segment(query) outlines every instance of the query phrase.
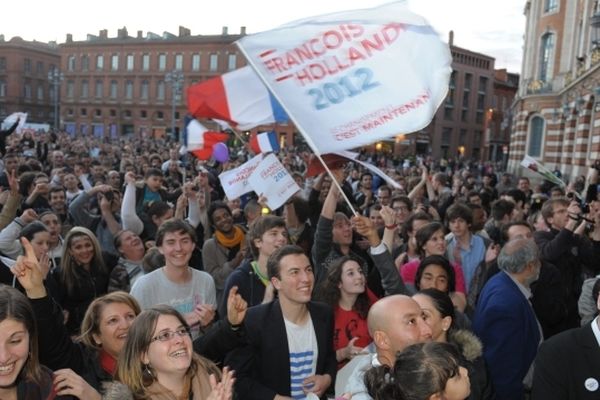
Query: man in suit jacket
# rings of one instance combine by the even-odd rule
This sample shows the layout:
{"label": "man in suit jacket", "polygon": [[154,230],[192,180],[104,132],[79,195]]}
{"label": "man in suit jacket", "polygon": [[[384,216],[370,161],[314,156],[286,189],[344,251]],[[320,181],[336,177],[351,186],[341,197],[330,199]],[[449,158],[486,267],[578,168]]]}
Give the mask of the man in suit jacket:
{"label": "man in suit jacket", "polygon": [[[560,333],[542,344],[535,361],[532,395],[532,400],[583,400],[600,398],[600,321],[597,316],[593,321],[582,327],[573,329]],[[600,308],[600,302],[597,301],[597,307]]]}
{"label": "man in suit jacket", "polygon": [[532,294],[528,286],[538,278],[540,270],[539,251],[533,239],[518,238],[507,243],[498,255],[498,265],[501,271],[489,280],[484,287],[478,301],[472,328],[482,341],[484,346],[484,357],[489,368],[496,392],[498,400],[518,400],[523,398],[525,389],[524,380],[530,380],[531,368],[541,337],[540,328],[529,300]]}
{"label": "man in suit jacket", "polygon": [[248,345],[232,352],[226,361],[236,372],[236,388],[239,398],[252,400],[305,398],[307,392],[312,392],[321,398],[333,383],[337,368],[337,363],[333,346],[333,313],[329,306],[311,301],[314,279],[312,267],[308,258],[300,246],[286,245],[275,251],[270,257],[267,263],[268,275],[279,296],[278,300],[250,308],[245,321]]}

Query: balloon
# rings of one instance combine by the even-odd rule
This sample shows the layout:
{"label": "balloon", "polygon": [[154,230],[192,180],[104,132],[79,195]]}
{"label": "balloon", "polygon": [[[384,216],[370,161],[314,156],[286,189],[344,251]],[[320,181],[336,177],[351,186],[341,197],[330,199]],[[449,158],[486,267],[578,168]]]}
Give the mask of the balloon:
{"label": "balloon", "polygon": [[218,143],[213,146],[213,156],[216,161],[223,163],[229,160],[229,150],[226,144],[222,143]]}

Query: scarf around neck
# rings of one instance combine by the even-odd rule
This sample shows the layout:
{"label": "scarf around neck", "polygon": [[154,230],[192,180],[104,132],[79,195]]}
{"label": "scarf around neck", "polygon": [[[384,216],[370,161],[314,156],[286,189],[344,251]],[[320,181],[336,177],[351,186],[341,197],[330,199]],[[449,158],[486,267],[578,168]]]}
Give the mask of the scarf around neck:
{"label": "scarf around neck", "polygon": [[218,243],[227,248],[232,248],[237,246],[241,244],[245,237],[244,231],[238,226],[233,226],[234,234],[232,238],[228,238],[222,232],[218,231],[215,232],[215,237]]}

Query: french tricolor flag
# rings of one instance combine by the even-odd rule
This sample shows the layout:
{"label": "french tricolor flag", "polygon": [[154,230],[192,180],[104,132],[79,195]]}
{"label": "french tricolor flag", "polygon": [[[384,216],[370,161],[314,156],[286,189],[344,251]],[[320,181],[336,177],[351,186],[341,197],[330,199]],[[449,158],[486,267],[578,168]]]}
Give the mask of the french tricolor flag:
{"label": "french tricolor flag", "polygon": [[229,137],[229,135],[225,133],[210,131],[197,120],[186,117],[189,121],[186,125],[184,133],[184,144],[180,150],[180,154],[184,154],[186,152],[190,152],[199,159],[204,160],[208,160],[212,156],[213,150],[213,146],[217,143],[226,141]]}
{"label": "french tricolor flag", "polygon": [[233,124],[239,129],[246,130],[261,125],[288,121],[288,116],[251,67],[248,66],[202,82],[191,86],[187,90],[188,111],[195,117],[225,120]]}
{"label": "french tricolor flag", "polygon": [[257,154],[262,153],[277,152],[280,148],[279,144],[277,140],[277,135],[274,131],[269,132],[254,134],[250,137],[249,144],[253,152]]}

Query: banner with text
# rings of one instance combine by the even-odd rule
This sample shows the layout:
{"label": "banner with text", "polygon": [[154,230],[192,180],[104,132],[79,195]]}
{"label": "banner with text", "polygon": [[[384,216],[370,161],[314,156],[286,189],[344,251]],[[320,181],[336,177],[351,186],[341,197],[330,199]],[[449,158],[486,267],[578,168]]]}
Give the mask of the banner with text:
{"label": "banner with text", "polygon": [[265,196],[269,209],[274,210],[280,207],[291,197],[300,190],[300,188],[286,169],[276,156],[271,153],[261,161],[259,165],[249,177],[249,181],[252,188],[259,196]]}
{"label": "banner with text", "polygon": [[253,67],[285,109],[316,153],[320,154],[358,147],[402,133],[414,132],[427,126],[447,94],[452,60],[448,45],[443,42],[426,20],[410,11],[402,1],[374,8],[334,13],[293,22],[272,30],[243,37],[237,43]]}
{"label": "banner with text", "polygon": [[235,199],[253,190],[249,183],[248,178],[257,167],[262,159],[262,154],[259,154],[237,168],[225,171],[219,175],[219,180],[228,199]]}

